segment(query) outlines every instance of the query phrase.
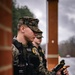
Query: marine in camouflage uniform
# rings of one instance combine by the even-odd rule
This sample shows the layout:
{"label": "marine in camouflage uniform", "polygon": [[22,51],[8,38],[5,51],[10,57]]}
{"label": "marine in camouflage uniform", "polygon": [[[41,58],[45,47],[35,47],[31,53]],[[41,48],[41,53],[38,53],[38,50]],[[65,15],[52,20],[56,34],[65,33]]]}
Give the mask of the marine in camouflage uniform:
{"label": "marine in camouflage uniform", "polygon": [[[55,72],[52,72],[48,71],[47,67],[46,66],[45,51],[40,47],[40,44],[43,36],[42,35],[42,31],[39,33],[38,34],[34,40],[33,42],[33,46],[32,50],[35,55],[37,55],[40,61],[40,63],[37,69],[38,75],[55,75]],[[36,64],[36,61],[35,62]]]}
{"label": "marine in camouflage uniform", "polygon": [[[28,75],[29,72],[32,67],[33,69],[33,65],[31,64],[30,63],[29,57],[29,53],[32,53],[31,46],[32,46],[31,43],[34,39],[36,33],[37,35],[37,32],[40,32],[40,29],[38,29],[38,24],[39,20],[37,19],[32,18],[28,17],[22,17],[24,18],[20,18],[19,21],[18,25],[17,26],[18,32],[17,37],[13,39],[12,45],[13,59],[13,71],[14,75]],[[31,73],[30,75],[32,75]]]}
{"label": "marine in camouflage uniform", "polygon": [[[38,75],[69,75],[69,74],[67,70],[65,70],[64,72],[63,71],[60,71],[60,69],[59,68],[61,67],[54,68],[51,72],[50,71],[48,71],[47,67],[46,67],[46,59],[45,59],[45,53],[44,53],[44,50],[42,50],[42,48],[40,47],[40,43],[41,43],[42,39],[43,36],[42,36],[42,32],[39,32],[35,39],[34,39],[34,41],[33,41],[33,47],[32,50],[34,54],[38,56],[40,62],[39,66],[37,68]],[[61,63],[60,66],[64,65],[64,63]],[[37,63],[37,61],[34,62]],[[59,70],[57,70],[58,68]],[[58,66],[59,66],[59,63]],[[63,73],[62,72],[63,72]]]}

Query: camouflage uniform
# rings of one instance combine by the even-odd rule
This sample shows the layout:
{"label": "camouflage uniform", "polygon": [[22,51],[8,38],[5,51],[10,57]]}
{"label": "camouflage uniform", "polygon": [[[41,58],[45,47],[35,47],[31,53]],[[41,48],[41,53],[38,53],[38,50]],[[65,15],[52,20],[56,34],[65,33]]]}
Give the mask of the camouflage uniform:
{"label": "camouflage uniform", "polygon": [[[52,72],[48,71],[47,67],[46,66],[46,62],[44,49],[43,51],[42,49],[39,45],[38,48],[33,45],[32,52],[36,55],[38,56],[40,64],[39,65],[37,68],[38,75],[55,75],[55,72]],[[36,38],[41,40],[43,36],[42,35],[43,32],[41,32],[43,31],[39,32],[37,36],[36,37]],[[35,63],[37,63],[36,61]]]}
{"label": "camouflage uniform", "polygon": [[[30,67],[32,66],[30,63],[30,61],[28,55],[29,55],[28,52],[31,53],[30,51],[31,51],[30,45],[31,46],[30,44],[24,45],[16,40],[17,39],[13,39],[12,47],[13,57],[13,67],[14,75],[29,75],[26,73],[29,73],[30,69],[28,68],[32,68],[34,67]],[[24,18],[20,18],[17,26],[18,31],[21,25],[25,25],[29,27],[32,31],[38,33],[36,32],[40,32],[40,29],[38,29],[38,24],[39,20],[37,19],[32,18],[28,17],[22,17]],[[29,66],[29,65],[30,65],[30,66]]]}
{"label": "camouflage uniform", "polygon": [[[22,68],[19,70],[18,67],[15,68],[20,71],[21,70],[21,71],[24,70],[23,75],[55,75],[55,74],[53,74],[54,73],[47,70],[47,68],[46,68],[46,59],[45,59],[44,55],[40,47],[39,47],[39,52],[38,49],[32,45],[32,43],[29,43],[27,46],[22,46],[22,44],[21,43],[18,43],[18,47],[21,48],[21,46],[23,47],[23,57],[21,58],[21,60],[19,60],[19,57],[18,57],[20,55],[19,50],[13,45],[13,55],[14,55],[14,60],[13,61],[14,61],[14,65],[18,66],[17,65],[19,66],[19,65],[22,65]],[[20,61],[23,61],[23,62],[20,62]],[[16,71],[16,74],[18,71]],[[19,72],[19,75],[20,75],[20,72]],[[16,75],[15,73],[14,75]],[[17,63],[15,64],[15,63]],[[22,60],[23,59],[23,60]],[[24,66],[24,67],[23,67]],[[15,71],[14,71],[15,72]]]}
{"label": "camouflage uniform", "polygon": [[12,49],[13,51],[13,67],[14,75],[25,75],[26,73],[26,47],[23,46],[21,42],[20,44],[17,40],[13,39]]}
{"label": "camouflage uniform", "polygon": [[[40,46],[39,45],[38,49],[34,46],[33,45],[32,51],[36,56],[37,54],[37,56],[39,59],[40,64],[39,65],[36,70],[37,71],[37,75],[55,75],[55,72],[52,72],[48,71],[47,67],[46,69],[46,60],[44,54],[44,52]],[[34,62],[37,63],[37,61]]]}
{"label": "camouflage uniform", "polygon": [[[17,39],[13,39],[12,49],[13,51],[13,69],[14,73],[13,71],[14,75],[54,75],[56,74],[52,74],[53,72],[52,73],[50,72],[47,70],[45,64],[43,64],[43,59],[44,61],[43,57],[42,57],[40,52],[38,52],[38,50],[33,46],[31,42],[28,42],[27,45],[24,45],[16,40]],[[28,18],[29,17],[25,18],[20,18],[19,21],[17,28],[19,29],[20,26],[24,24],[28,26],[33,32],[38,32],[39,34],[40,30],[38,28],[38,21],[39,23],[38,19]]]}

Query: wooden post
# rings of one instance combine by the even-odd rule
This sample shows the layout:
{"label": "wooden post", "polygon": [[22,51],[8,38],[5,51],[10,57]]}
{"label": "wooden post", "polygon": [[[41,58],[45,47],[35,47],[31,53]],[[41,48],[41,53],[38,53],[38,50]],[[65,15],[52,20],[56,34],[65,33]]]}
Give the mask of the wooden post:
{"label": "wooden post", "polygon": [[53,68],[57,63],[58,65],[58,0],[47,0],[48,2],[48,57],[47,55],[48,63],[48,68],[49,70]]}

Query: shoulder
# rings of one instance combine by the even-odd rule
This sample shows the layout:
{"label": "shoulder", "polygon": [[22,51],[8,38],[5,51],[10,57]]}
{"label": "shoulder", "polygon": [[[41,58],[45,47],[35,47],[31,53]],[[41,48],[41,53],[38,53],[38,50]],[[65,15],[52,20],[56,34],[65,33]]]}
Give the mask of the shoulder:
{"label": "shoulder", "polygon": [[14,57],[18,55],[19,55],[19,51],[13,43],[12,44],[12,53]]}
{"label": "shoulder", "polygon": [[39,52],[40,52],[44,54],[45,52],[41,47],[40,45],[38,48]]}

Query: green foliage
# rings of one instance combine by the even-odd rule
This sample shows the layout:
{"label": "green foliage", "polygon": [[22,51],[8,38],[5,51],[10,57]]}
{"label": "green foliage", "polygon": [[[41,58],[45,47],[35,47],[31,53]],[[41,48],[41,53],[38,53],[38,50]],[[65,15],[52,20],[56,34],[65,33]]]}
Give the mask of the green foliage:
{"label": "green foliage", "polygon": [[27,6],[23,6],[19,7],[20,6],[16,7],[16,1],[13,1],[12,12],[12,21],[13,19],[12,24],[12,28],[13,36],[16,36],[17,32],[17,28],[18,20],[20,17],[27,16],[34,17],[34,15],[29,9]]}

